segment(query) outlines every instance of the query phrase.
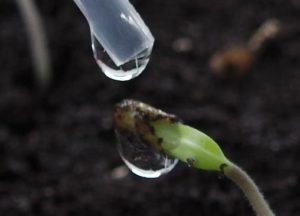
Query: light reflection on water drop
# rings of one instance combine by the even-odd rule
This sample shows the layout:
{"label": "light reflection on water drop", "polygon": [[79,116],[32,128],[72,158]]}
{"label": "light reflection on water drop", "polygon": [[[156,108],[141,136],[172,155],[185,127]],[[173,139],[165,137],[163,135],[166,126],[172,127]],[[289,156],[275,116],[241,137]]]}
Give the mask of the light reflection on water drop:
{"label": "light reflection on water drop", "polygon": [[126,134],[128,133],[123,134],[116,130],[118,141],[118,149],[121,157],[130,170],[137,175],[148,178],[156,178],[171,171],[174,168],[178,161],[177,159],[171,158],[163,152],[159,152],[155,150],[145,142],[142,141],[140,137],[132,135]]}
{"label": "light reflection on water drop", "polygon": [[120,81],[125,81],[130,80],[136,77],[143,72],[143,71],[146,67],[149,61],[152,50],[152,47],[147,48],[135,56],[130,60],[123,64],[119,66],[116,65],[101,45],[95,36],[93,32],[91,32],[91,36],[92,48],[95,60],[106,76],[112,79]]}

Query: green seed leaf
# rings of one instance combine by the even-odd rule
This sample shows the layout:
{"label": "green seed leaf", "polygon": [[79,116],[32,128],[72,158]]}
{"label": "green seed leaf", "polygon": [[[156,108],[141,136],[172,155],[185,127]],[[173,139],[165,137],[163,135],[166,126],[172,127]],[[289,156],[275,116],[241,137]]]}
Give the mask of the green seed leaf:
{"label": "green seed leaf", "polygon": [[223,166],[230,163],[228,159],[224,155],[217,143],[205,134],[189,126],[179,123],[175,123],[171,124],[167,122],[163,121],[154,121],[150,124],[153,126],[155,135],[162,139],[161,148],[168,154],[182,161],[187,163],[191,166],[201,169],[208,170],[221,171]]}

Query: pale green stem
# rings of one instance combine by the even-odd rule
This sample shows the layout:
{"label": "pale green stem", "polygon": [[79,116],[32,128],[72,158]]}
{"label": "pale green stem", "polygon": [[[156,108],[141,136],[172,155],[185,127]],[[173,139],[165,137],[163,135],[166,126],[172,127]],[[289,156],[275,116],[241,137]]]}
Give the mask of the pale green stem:
{"label": "pale green stem", "polygon": [[262,48],[264,43],[268,40],[274,38],[280,34],[281,29],[282,31],[280,21],[274,18],[270,19],[269,19],[263,23],[260,27],[253,35],[249,40],[248,42],[248,46],[253,52],[257,52]]}
{"label": "pale green stem", "polygon": [[255,183],[247,173],[235,164],[229,164],[228,166],[224,168],[224,174],[240,187],[241,191],[242,190],[249,201],[253,209],[256,213],[257,216],[275,216],[269,205]]}
{"label": "pale green stem", "polygon": [[50,83],[51,77],[50,57],[46,42],[46,36],[41,17],[35,4],[33,0],[16,0],[18,6],[24,22],[27,29],[28,36],[29,38],[31,51],[34,67],[36,79],[40,88],[44,89],[47,88]]}

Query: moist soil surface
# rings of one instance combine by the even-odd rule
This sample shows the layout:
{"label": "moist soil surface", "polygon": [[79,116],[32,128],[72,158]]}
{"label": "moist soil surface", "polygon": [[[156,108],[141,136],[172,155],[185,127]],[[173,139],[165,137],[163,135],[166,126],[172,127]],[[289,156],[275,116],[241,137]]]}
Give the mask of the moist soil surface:
{"label": "moist soil surface", "polygon": [[[113,81],[106,77],[97,66],[92,56],[88,25],[73,1],[47,0],[36,1],[43,16],[52,58],[53,79],[49,88],[43,92],[35,78],[30,55],[29,44],[25,28],[14,1],[2,0],[0,4],[0,63],[1,67],[0,92],[0,216],[34,215],[41,216],[77,215],[130,216],[138,215],[149,216],[183,216],[198,215],[215,216],[254,215],[240,190],[229,180],[217,173],[195,170],[180,162],[173,171],[157,179],[147,179],[136,176],[127,170],[116,149],[117,142],[112,125],[112,111],[115,104],[126,98],[141,100],[180,117],[184,122],[201,130],[215,139],[220,145],[228,158],[242,166],[254,178],[277,215],[288,216],[300,216],[300,123],[300,3],[296,0],[230,1],[207,0],[190,1],[184,0],[155,0],[149,1],[137,0],[132,2],[150,28],[156,40],[150,62],[146,70],[136,79],[126,82]],[[282,34],[267,45],[250,69],[241,76],[229,74],[221,78],[213,75],[208,62],[213,54],[227,45],[245,43],[254,31],[268,18],[278,18],[282,23]]]}

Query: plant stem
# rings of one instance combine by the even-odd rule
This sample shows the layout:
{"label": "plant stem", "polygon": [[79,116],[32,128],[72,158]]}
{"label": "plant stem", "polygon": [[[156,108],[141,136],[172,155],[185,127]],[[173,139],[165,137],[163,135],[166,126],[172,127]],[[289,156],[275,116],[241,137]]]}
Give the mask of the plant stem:
{"label": "plant stem", "polygon": [[49,51],[46,44],[46,38],[45,31],[43,27],[42,19],[36,6],[33,0],[15,0],[18,6],[24,22],[27,29],[27,33],[29,38],[31,51],[34,67],[36,79],[39,88],[43,90],[47,89],[50,83],[52,77],[51,76],[50,58]]}
{"label": "plant stem", "polygon": [[251,205],[257,216],[275,216],[269,205],[255,183],[247,173],[235,164],[231,164],[224,168],[224,174],[229,178],[236,184],[237,184],[244,193]]}
{"label": "plant stem", "polygon": [[263,46],[266,41],[277,36],[279,34],[280,34],[281,29],[281,25],[278,19],[272,18],[274,19],[269,19],[262,24],[249,40],[248,42],[248,46],[253,52],[257,52],[262,49]]}

